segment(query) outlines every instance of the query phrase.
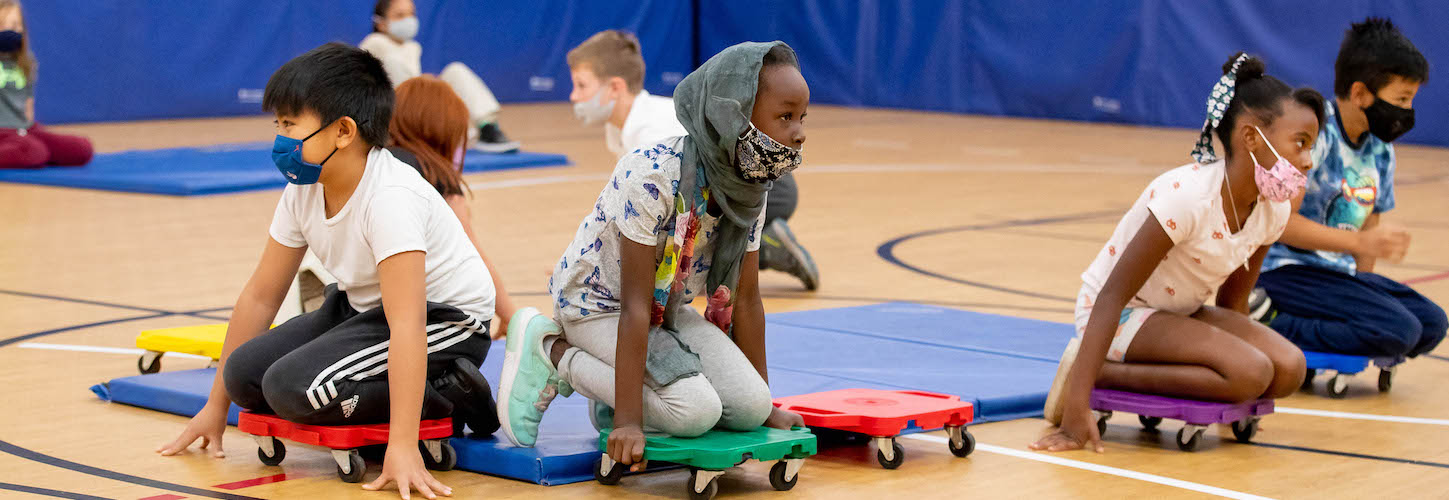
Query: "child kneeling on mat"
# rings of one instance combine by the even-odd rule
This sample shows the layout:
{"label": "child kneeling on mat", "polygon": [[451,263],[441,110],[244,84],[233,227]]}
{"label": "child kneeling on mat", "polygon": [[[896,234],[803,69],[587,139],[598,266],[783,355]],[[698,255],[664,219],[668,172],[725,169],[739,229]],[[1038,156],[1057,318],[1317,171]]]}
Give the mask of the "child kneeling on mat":
{"label": "child kneeling on mat", "polygon": [[[613,429],[608,438],[608,454],[616,461],[640,470],[645,441],[643,427],[682,437],[699,436],[715,427],[747,431],[763,425],[784,429],[803,424],[801,416],[774,408],[767,383],[764,312],[757,283],[760,237],[766,195],[772,180],[799,166],[805,135],[803,120],[810,94],[793,51],[782,42],[738,44],[717,54],[681,82],[675,93],[676,114],[688,133],[624,155],[554,271],[549,287],[562,328],[561,335],[545,318],[518,319],[508,341],[499,397],[499,410],[505,435],[517,446],[533,446],[542,414],[554,397],[577,390],[590,399],[595,427]],[[704,316],[689,305],[697,294],[708,298]]]}
{"label": "child kneeling on mat", "polygon": [[1409,246],[1409,234],[1401,228],[1379,223],[1381,214],[1395,208],[1394,174],[1397,160],[1391,142],[1414,126],[1413,100],[1421,84],[1428,79],[1428,62],[1415,46],[1387,20],[1372,18],[1352,26],[1343,40],[1335,65],[1335,98],[1326,105],[1326,119],[1313,153],[1314,165],[1300,209],[1293,217],[1279,243],[1269,251],[1259,283],[1265,293],[1254,295],[1253,314],[1305,350],[1397,359],[1429,353],[1444,339],[1449,323],[1442,308],[1410,287],[1373,272],[1377,259],[1400,261]]}
{"label": "child kneeling on mat", "polygon": [[[1076,336],[1067,345],[1046,402],[1045,417],[1060,429],[1031,445],[1032,449],[1056,451],[1087,447],[1103,451],[1088,399],[1094,387],[1191,399],[1230,402],[1287,396],[1297,389],[1305,376],[1304,354],[1281,336],[1243,314],[1263,257],[1284,229],[1293,210],[1290,200],[1301,190],[1323,114],[1323,96],[1308,88],[1294,89],[1265,73],[1263,62],[1240,52],[1228,60],[1208,102],[1208,118],[1192,155],[1196,161],[1159,175],[1140,196],[1086,271],[1076,305]],[[1226,151],[1226,158],[1217,160],[1211,143],[1214,130]],[[1203,305],[1216,291],[1216,306]]]}
{"label": "child kneeling on mat", "polygon": [[81,166],[89,163],[93,154],[92,144],[84,137],[52,133],[35,121],[35,104],[36,62],[30,47],[29,37],[23,18],[20,4],[14,0],[0,0],[0,168],[35,168],[49,166]]}
{"label": "child kneeling on mat", "polygon": [[[381,476],[364,488],[377,490],[394,481],[405,495],[411,486],[429,497],[452,492],[426,472],[417,441],[421,418],[454,417],[456,428],[464,422],[477,433],[489,434],[498,426],[487,384],[478,371],[489,345],[488,324],[494,313],[494,292],[488,271],[458,220],[435,189],[415,171],[379,146],[385,144],[395,94],[379,61],[364,51],[332,42],[287,62],[271,77],[263,95],[263,109],[275,113],[277,135],[271,158],[289,183],[279,200],[260,262],[235,305],[209,400],[177,440],[158,450],[166,456],[182,452],[198,438],[219,457],[229,403],[303,424],[328,425],[390,423],[390,436]],[[328,288],[323,306],[267,331],[309,246],[339,283]]]}

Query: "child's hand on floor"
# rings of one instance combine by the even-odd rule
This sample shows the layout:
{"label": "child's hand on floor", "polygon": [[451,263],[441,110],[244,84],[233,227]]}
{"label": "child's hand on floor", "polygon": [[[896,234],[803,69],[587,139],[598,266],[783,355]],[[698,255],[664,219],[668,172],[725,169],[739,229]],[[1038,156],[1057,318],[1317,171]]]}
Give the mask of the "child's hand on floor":
{"label": "child's hand on floor", "polygon": [[798,414],[775,407],[763,425],[768,427],[785,430],[789,430],[798,427],[806,427],[802,417]]}
{"label": "child's hand on floor", "polygon": [[425,467],[418,447],[396,446],[389,444],[385,454],[382,473],[376,480],[361,487],[366,490],[377,491],[387,487],[389,483],[396,483],[400,496],[404,499],[409,499],[411,490],[415,489],[428,499],[434,499],[438,495],[451,496],[452,489],[435,479]]}
{"label": "child's hand on floor", "polygon": [[1099,453],[1104,451],[1095,422],[1093,412],[1089,409],[1075,410],[1068,407],[1063,414],[1061,425],[1057,431],[1041,439],[1030,445],[1031,450],[1056,452],[1088,448]]}
{"label": "child's hand on floor", "polygon": [[157,448],[156,452],[164,456],[170,456],[185,452],[199,437],[202,441],[201,450],[210,449],[212,455],[216,458],[224,458],[222,440],[226,426],[226,416],[229,409],[229,403],[225,406],[208,404],[190,420],[187,426],[178,438],[167,444],[163,444]]}
{"label": "child's hand on floor", "polygon": [[637,472],[643,470],[647,467],[647,461],[643,459],[646,439],[639,426],[624,426],[612,430],[607,440],[607,452],[613,460],[630,467],[630,472]]}

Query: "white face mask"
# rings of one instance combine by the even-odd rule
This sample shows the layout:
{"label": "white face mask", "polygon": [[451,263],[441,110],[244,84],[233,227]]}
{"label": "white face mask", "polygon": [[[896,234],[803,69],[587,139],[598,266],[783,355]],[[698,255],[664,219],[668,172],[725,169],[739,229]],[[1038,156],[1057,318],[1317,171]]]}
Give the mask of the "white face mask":
{"label": "white face mask", "polygon": [[410,41],[417,35],[419,28],[419,20],[414,16],[389,22],[387,31],[392,36],[397,39],[405,41]]}
{"label": "white face mask", "polygon": [[608,119],[614,110],[615,100],[609,100],[606,104],[602,101],[609,87],[601,85],[592,98],[586,101],[579,102],[574,104],[574,115],[585,125],[592,125]]}

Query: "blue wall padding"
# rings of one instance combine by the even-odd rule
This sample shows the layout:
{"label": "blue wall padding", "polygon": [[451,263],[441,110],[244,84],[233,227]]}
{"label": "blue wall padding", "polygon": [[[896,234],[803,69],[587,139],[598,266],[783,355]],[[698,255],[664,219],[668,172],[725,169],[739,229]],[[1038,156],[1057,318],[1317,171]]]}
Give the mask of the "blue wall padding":
{"label": "blue wall padding", "polygon": [[[273,71],[293,57],[331,40],[355,45],[371,31],[372,2],[335,0],[297,2],[211,1],[97,2],[89,0],[50,0],[25,3],[25,16],[40,69],[36,112],[41,121],[51,123],[259,114],[261,93]],[[481,2],[465,0],[417,0],[424,73],[438,73],[447,62],[462,61],[480,75],[500,100],[507,102],[565,100],[572,86],[564,56],[568,50],[599,30],[624,28],[639,34],[648,66],[647,90],[669,96],[676,82],[693,68],[693,3],[673,0],[643,0],[631,2],[591,2],[556,0],[529,2]]]}
{"label": "blue wall padding", "polygon": [[[906,303],[888,304],[775,314],[768,315],[768,344],[772,391],[777,397],[848,388],[930,391],[961,396],[975,405],[977,423],[1039,416],[1061,351],[1074,331],[1069,325]],[[597,434],[588,422],[586,399],[577,397],[556,399],[542,422],[538,447],[531,449],[512,448],[499,435],[485,439],[454,439],[459,468],[543,484],[564,484],[592,479],[591,463],[597,458]],[[196,370],[119,378],[109,382],[109,400],[188,415],[200,409],[209,390],[212,370]],[[496,385],[504,357],[502,342],[494,344],[481,370]],[[106,400],[107,386],[92,388]]]}

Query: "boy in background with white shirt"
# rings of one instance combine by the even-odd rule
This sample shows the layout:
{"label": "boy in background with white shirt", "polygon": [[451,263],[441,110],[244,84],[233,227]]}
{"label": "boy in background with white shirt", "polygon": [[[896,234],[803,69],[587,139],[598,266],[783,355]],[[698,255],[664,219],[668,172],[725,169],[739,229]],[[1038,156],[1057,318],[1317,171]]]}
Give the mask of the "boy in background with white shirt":
{"label": "boy in background with white shirt", "polygon": [[[643,89],[645,65],[637,37],[621,30],[607,30],[595,34],[567,54],[573,85],[570,100],[574,103],[575,115],[586,125],[604,123],[606,147],[619,158],[642,147],[651,147],[668,138],[687,135],[676,116],[672,98],[653,95]],[[807,250],[797,241],[785,221],[793,215],[798,202],[798,190],[793,174],[787,174],[774,182],[767,199],[766,223],[759,267],[786,272],[801,280],[807,290],[815,290],[819,283],[819,272]]]}

